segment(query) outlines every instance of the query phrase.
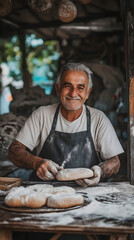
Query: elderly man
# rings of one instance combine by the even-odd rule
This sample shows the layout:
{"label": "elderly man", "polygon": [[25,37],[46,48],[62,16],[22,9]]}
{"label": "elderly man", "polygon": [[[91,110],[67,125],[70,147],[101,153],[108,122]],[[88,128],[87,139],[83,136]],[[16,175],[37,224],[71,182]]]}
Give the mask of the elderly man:
{"label": "elderly man", "polygon": [[[84,179],[76,180],[76,183],[82,186],[91,186],[95,185],[99,182],[101,177],[104,178],[117,173],[120,166],[120,161],[118,157],[123,151],[112,125],[106,116],[100,111],[85,105],[84,104],[92,89],[92,81],[91,77],[92,73],[85,65],[78,63],[69,63],[64,65],[57,79],[56,86],[56,92],[60,99],[60,104],[55,104],[47,106],[43,106],[36,110],[32,114],[25,123],[15,140],[11,145],[9,149],[8,156],[16,166],[34,170],[31,177],[31,180],[43,180],[45,181],[55,179],[55,175],[61,168],[62,163],[64,162],[66,168],[91,168],[95,175],[90,179]],[[36,157],[29,152],[36,148]]]}

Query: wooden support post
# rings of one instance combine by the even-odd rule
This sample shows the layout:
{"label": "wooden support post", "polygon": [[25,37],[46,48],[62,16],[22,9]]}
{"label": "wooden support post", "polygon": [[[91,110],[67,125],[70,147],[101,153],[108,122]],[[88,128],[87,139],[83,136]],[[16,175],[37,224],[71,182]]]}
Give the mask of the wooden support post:
{"label": "wooden support post", "polygon": [[130,123],[129,121],[130,125],[130,178],[131,176],[130,183],[133,184],[134,184],[134,77],[133,77],[131,78],[130,79],[129,95],[129,105],[130,109],[129,113]]}
{"label": "wooden support post", "polygon": [[125,0],[124,11],[125,27],[126,47],[127,62],[126,67],[126,73],[128,92],[128,107],[129,111],[128,120],[128,163],[129,175],[130,183],[134,185],[134,2],[131,0]]}
{"label": "wooden support post", "polygon": [[127,234],[120,234],[118,235],[114,234],[116,235],[111,235],[109,240],[127,240]]}
{"label": "wooden support post", "polygon": [[12,240],[12,231],[4,230],[0,229],[0,240]]}
{"label": "wooden support post", "polygon": [[20,46],[22,57],[21,63],[22,77],[24,84],[24,88],[26,89],[28,88],[27,73],[27,68],[26,59],[27,55],[26,53],[25,38],[25,34],[23,33],[21,33],[20,38]]}

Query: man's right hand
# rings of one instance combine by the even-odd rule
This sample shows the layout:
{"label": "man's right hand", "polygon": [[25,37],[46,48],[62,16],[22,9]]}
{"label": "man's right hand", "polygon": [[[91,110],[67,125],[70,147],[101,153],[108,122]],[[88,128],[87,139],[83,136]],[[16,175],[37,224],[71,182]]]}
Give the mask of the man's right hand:
{"label": "man's right hand", "polygon": [[57,164],[51,160],[48,160],[44,159],[43,163],[39,166],[36,172],[36,175],[43,180],[50,180],[54,179],[56,174],[57,174],[58,171],[62,169],[62,167],[61,167]]}

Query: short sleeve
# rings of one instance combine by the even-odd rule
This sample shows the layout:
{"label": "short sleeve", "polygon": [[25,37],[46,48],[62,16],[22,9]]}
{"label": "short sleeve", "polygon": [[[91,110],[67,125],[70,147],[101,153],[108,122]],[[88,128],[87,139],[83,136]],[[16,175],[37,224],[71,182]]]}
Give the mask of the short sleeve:
{"label": "short sleeve", "polygon": [[100,119],[99,118],[99,123],[98,125],[99,129],[97,135],[97,147],[101,157],[104,160],[109,158],[120,154],[124,152],[124,151],[119,141],[115,131],[110,121],[105,115],[106,114],[102,113]]}
{"label": "short sleeve", "polygon": [[39,144],[40,140],[41,125],[39,116],[38,115],[38,110],[37,110],[33,112],[29,118],[28,118],[18,134],[16,138],[16,140],[20,142],[32,151],[35,147]]}

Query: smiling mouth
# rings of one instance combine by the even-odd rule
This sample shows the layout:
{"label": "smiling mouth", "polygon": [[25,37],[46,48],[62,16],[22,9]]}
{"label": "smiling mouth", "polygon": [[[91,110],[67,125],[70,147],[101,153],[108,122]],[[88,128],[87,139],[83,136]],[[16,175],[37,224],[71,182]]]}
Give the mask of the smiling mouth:
{"label": "smiling mouth", "polygon": [[66,97],[67,100],[71,100],[75,101],[73,100],[78,101],[79,100],[80,101],[82,99],[78,98],[72,98]]}

